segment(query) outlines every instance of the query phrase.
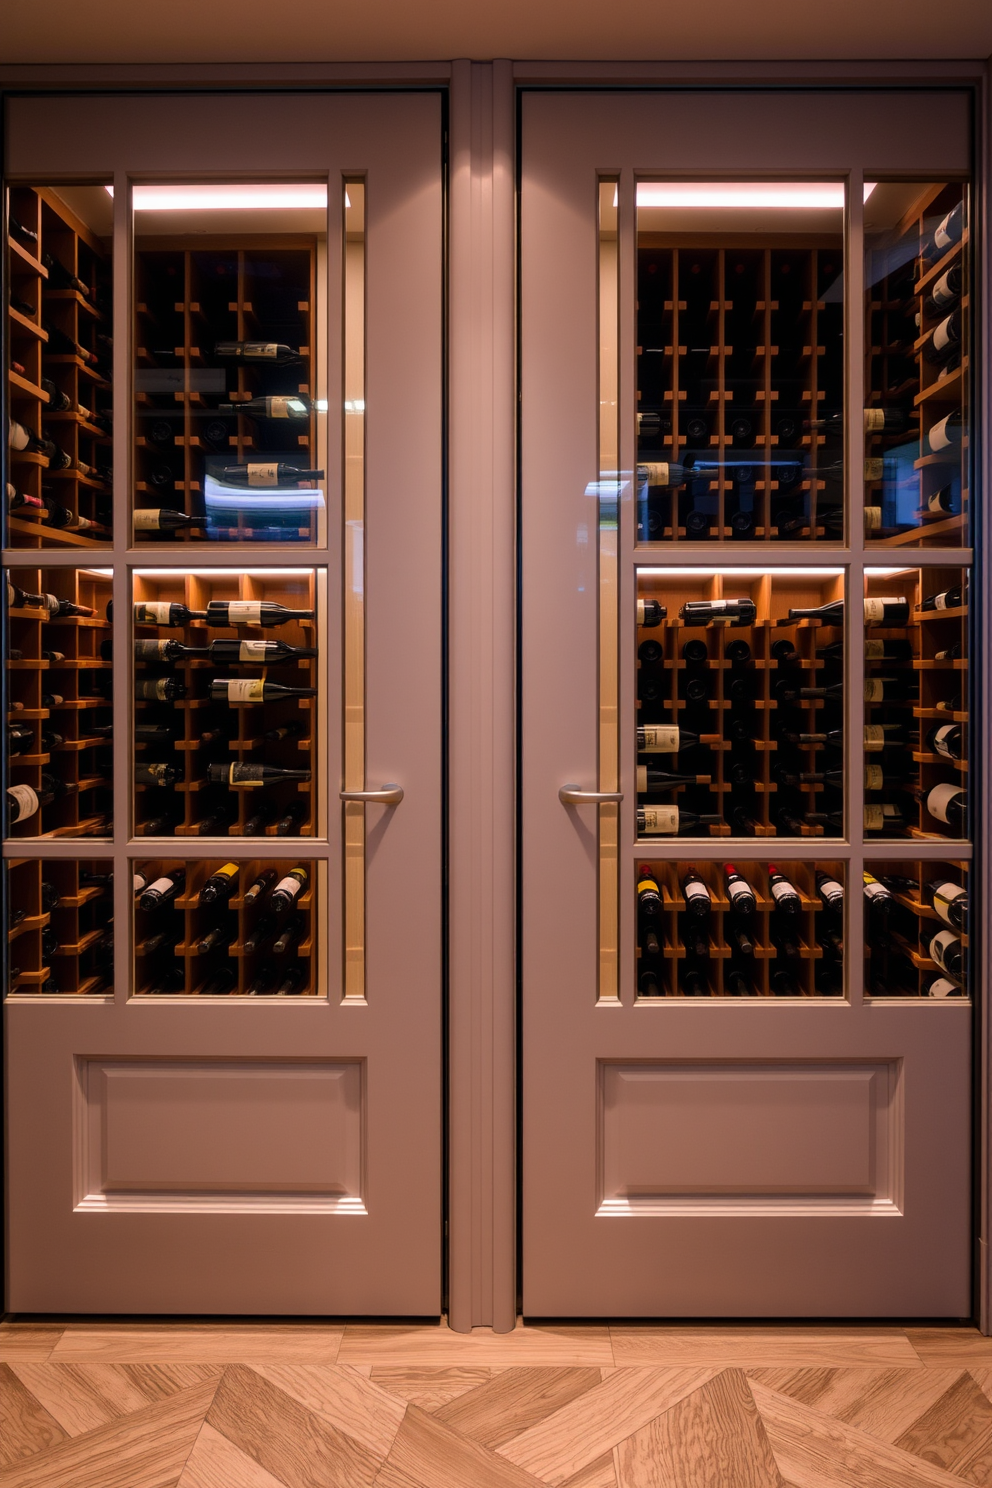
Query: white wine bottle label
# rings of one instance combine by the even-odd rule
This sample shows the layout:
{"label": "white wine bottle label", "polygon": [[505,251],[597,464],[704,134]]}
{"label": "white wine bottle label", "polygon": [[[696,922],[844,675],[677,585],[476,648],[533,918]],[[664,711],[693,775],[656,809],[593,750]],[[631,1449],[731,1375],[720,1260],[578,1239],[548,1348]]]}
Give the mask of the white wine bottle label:
{"label": "white wine bottle label", "polygon": [[649,486],[670,486],[670,477],[671,465],[667,462],[650,462],[637,465],[638,478],[646,481]]}
{"label": "white wine bottle label", "polygon": [[136,894],[142,891],[147,886],[147,880],[143,874],[135,872],[133,876],[133,890]]}
{"label": "white wine bottle label", "polygon": [[955,724],[941,726],[936,732],[933,738],[933,746],[936,752],[948,758],[953,758],[952,747],[952,741],[957,729]]}
{"label": "white wine bottle label", "polygon": [[168,624],[170,619],[172,604],[168,602],[151,602],[149,603],[136,603],[134,607],[134,623]]}
{"label": "white wine bottle label", "polygon": [[643,830],[650,834],[677,834],[679,825],[679,808],[668,806],[648,806],[642,808],[642,816],[644,824]]}
{"label": "white wine bottle label", "polygon": [[881,765],[865,765],[864,776],[864,789],[872,791],[882,790],[884,782],[884,774]]}
{"label": "white wine bottle label", "polygon": [[819,885],[819,890],[821,897],[831,904],[838,904],[844,901],[844,890],[842,885],[834,880],[826,880]]}
{"label": "white wine bottle label", "polygon": [[935,979],[928,989],[928,996],[932,998],[944,998],[957,995],[959,990],[956,983],[945,977]]}
{"label": "white wine bottle label", "polygon": [[885,641],[876,639],[866,639],[864,643],[864,654],[866,660],[879,660],[884,658]]}
{"label": "white wine bottle label", "polygon": [[883,430],[885,426],[885,417],[884,410],[873,408],[866,408],[864,411],[864,432],[869,433],[878,432]]}
{"label": "white wine bottle label", "polygon": [[948,427],[952,415],[948,415],[932,426],[928,432],[927,439],[932,452],[938,452],[949,447],[953,442],[953,436]]}
{"label": "white wine bottle label", "polygon": [[753,896],[751,889],[747,884],[736,879],[727,886],[730,899],[732,903],[737,900],[751,900]]}
{"label": "white wine bottle label", "polygon": [[880,529],[882,525],[882,508],[874,505],[866,505],[864,508],[864,522],[865,532],[869,533]]}
{"label": "white wine bottle label", "polygon": [[227,607],[227,623],[233,625],[250,623],[257,624],[261,623],[262,603],[258,601],[231,601]]}
{"label": "white wine bottle label", "polygon": [[173,880],[167,877],[163,877],[154,881],[149,887],[147,891],[150,894],[167,894],[172,892],[175,886]]}
{"label": "white wine bottle label", "polygon": [[249,486],[256,487],[274,487],[278,485],[278,464],[274,462],[248,462],[247,467],[247,477]]}
{"label": "white wine bottle label", "polygon": [[950,825],[950,817],[949,813],[952,801],[962,807],[964,803],[964,791],[960,786],[945,783],[935,787],[929,792],[926,802],[928,812],[938,820]]}
{"label": "white wine bottle label", "polygon": [[263,640],[242,640],[239,644],[239,659],[245,661],[265,661],[267,657],[267,647],[269,643]]}
{"label": "white wine bottle label", "polygon": [[644,752],[663,753],[679,753],[680,731],[678,726],[657,725],[655,726],[644,726],[639,732],[643,742],[639,745]]}
{"label": "white wine bottle label", "polygon": [[[880,883],[873,879],[866,881],[864,887],[864,893],[867,898],[881,901],[892,897],[889,891]],[[865,879],[868,880],[867,874]]]}
{"label": "white wine bottle label", "polygon": [[794,887],[786,881],[777,881],[771,885],[771,891],[773,899],[779,902],[797,897],[797,893]]}
{"label": "white wine bottle label", "polygon": [[277,883],[273,891],[273,897],[278,896],[287,897],[292,900],[296,898],[304,886],[300,879],[292,875],[288,875]]}
{"label": "white wine bottle label", "polygon": [[864,598],[864,618],[866,622],[879,622],[885,618],[885,605],[894,601],[883,598]]}
{"label": "white wine bottle label", "polygon": [[135,530],[159,530],[160,522],[160,509],[136,509],[133,514],[133,523]]}
{"label": "white wine bottle label", "polygon": [[870,678],[865,680],[864,685],[864,701],[869,703],[882,701],[885,696],[883,679]]}
{"label": "white wine bottle label", "polygon": [[864,830],[869,831],[878,831],[882,829],[885,823],[885,816],[883,807],[878,805],[865,805],[864,810]]}
{"label": "white wine bottle label", "polygon": [[864,480],[867,482],[876,482],[883,479],[884,471],[884,460],[881,458],[867,458],[864,462]]}
{"label": "white wine bottle label", "polygon": [[228,703],[246,703],[264,701],[264,683],[262,679],[227,679],[226,684]]}
{"label": "white wine bottle label", "polygon": [[700,902],[705,901],[708,905],[711,901],[710,894],[705,884],[695,881],[686,884],[683,890],[684,897],[687,902],[695,901]]}
{"label": "white wine bottle label", "polygon": [[37,793],[30,785],[19,784],[8,787],[8,797],[12,799],[17,809],[10,819],[15,822],[24,820],[32,816],[39,808],[39,799]]}
{"label": "white wine bottle label", "polygon": [[956,901],[966,896],[966,891],[960,886],[950,882],[944,882],[934,891],[933,900],[933,906],[937,914],[949,923],[949,913],[951,905]]}
{"label": "white wine bottle label", "polygon": [[942,610],[948,608],[948,592],[944,591],[935,596],[934,601],[934,610]]}
{"label": "white wine bottle label", "polygon": [[943,971],[949,971],[948,959],[960,946],[960,938],[951,930],[939,931],[930,942],[929,949],[931,957]]}
{"label": "white wine bottle label", "polygon": [[933,345],[936,351],[944,350],[951,342],[951,323],[952,317],[948,317],[937,326],[933,333]]}

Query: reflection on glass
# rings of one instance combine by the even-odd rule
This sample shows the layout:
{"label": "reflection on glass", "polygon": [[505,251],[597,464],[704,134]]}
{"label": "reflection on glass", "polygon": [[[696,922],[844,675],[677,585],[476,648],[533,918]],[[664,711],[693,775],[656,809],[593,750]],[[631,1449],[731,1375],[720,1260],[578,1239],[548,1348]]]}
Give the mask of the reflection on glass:
{"label": "reflection on glass", "polygon": [[[619,361],[619,301],[616,181],[599,182],[599,478],[596,486],[598,547],[599,611],[599,678],[598,789],[602,792],[617,792],[619,783],[618,696],[618,577],[619,447],[618,395]],[[618,997],[619,895],[619,805],[605,802],[598,807],[599,857],[599,999],[614,1000]]]}
{"label": "reflection on glass", "polygon": [[924,998],[940,1000],[968,997],[969,862],[957,860],[939,861],[881,860],[867,862],[864,874],[865,947],[865,992],[872,998]]}
{"label": "reflection on glass", "polygon": [[59,568],[10,568],[6,570],[7,646],[5,665],[8,705],[4,832],[8,838],[105,836],[112,832],[112,663],[111,628],[106,615],[112,587],[110,570]]}
{"label": "reflection on glass", "polygon": [[830,860],[727,863],[641,860],[637,874],[638,998],[789,998],[840,997],[844,994],[845,863]]}
{"label": "reflection on glass", "polygon": [[[343,507],[344,535],[344,701],[343,774],[344,790],[365,790],[365,573],[364,550],[365,520],[365,187],[362,181],[348,181],[344,196],[344,449],[345,457]],[[358,801],[343,805],[344,852],[345,998],[366,996],[365,938],[365,807]]]}
{"label": "reflection on glass", "polygon": [[682,836],[835,837],[844,835],[844,583],[840,569],[721,570],[642,568],[637,572],[637,826],[639,838]]}
{"label": "reflection on glass", "polygon": [[134,190],[135,272],[135,369],[134,529],[136,541],[311,543],[322,536],[326,483],[320,460],[326,392],[321,383],[320,327],[326,242],[326,186],[218,185],[204,186],[140,186]]}
{"label": "reflection on glass", "polygon": [[831,183],[641,182],[637,188],[637,368],[638,534],[640,542],[741,540],[840,541],[844,535],[843,186]]}
{"label": "reflection on glass", "polygon": [[112,204],[104,186],[12,186],[9,195],[7,266],[9,297],[6,373],[9,417],[8,482],[6,493],[6,542],[12,548],[56,547],[83,550],[108,544],[112,536],[112,339]]}
{"label": "reflection on glass", "polygon": [[5,861],[7,962],[5,985],[8,995],[112,995],[113,989],[114,932],[113,925],[112,860],[32,859],[20,858]]}
{"label": "reflection on glass", "polygon": [[865,352],[865,534],[870,543],[887,546],[959,546],[967,541],[970,305],[968,195],[963,183],[888,182],[875,185],[865,208]]}
{"label": "reflection on glass", "polygon": [[968,571],[959,568],[930,567],[917,569],[867,569],[865,583],[865,791],[864,826],[866,838],[962,839],[968,837]]}

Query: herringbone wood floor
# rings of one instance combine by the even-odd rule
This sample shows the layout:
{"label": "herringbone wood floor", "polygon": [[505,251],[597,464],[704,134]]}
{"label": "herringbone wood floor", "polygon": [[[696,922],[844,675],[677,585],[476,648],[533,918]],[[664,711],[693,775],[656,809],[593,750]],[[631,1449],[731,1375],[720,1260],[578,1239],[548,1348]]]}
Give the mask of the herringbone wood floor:
{"label": "herringbone wood floor", "polygon": [[992,1484],[992,1343],[971,1330],[806,1328],[520,1327],[510,1335],[453,1334],[444,1327],[212,1324],[112,1325],[7,1324],[0,1326],[0,1488],[839,1488],[956,1488]]}

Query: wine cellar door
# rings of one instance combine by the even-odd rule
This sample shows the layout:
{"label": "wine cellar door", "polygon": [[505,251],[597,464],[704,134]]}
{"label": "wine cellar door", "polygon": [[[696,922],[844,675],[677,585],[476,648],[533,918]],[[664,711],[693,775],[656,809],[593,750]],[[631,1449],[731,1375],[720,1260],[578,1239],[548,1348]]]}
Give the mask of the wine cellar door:
{"label": "wine cellar door", "polygon": [[989,744],[969,737],[972,584],[971,279],[968,98],[958,93],[549,94],[524,95],[521,299],[522,375],[523,1301],[530,1316],[966,1317],[970,1310],[971,982],[967,948],[974,778]]}
{"label": "wine cellar door", "polygon": [[440,95],[428,93],[11,98],[6,121],[6,369],[4,874],[10,1310],[96,1314],[438,1314],[441,1304],[441,708],[442,232]]}

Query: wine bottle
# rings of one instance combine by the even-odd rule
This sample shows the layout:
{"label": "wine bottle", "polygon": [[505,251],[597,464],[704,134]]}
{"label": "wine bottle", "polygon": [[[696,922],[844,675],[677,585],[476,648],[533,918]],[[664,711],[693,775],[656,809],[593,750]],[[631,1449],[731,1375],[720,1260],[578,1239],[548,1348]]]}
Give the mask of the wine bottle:
{"label": "wine bottle", "polygon": [[225,834],[238,818],[238,808],[236,802],[230,798],[219,802],[200,821],[197,828],[199,836],[212,836]]}
{"label": "wine bottle", "polygon": [[169,954],[173,952],[176,946],[180,944],[183,938],[183,931],[175,929],[161,931],[145,940],[136,948],[138,955],[150,955],[158,953]]}
{"label": "wine bottle", "polygon": [[136,678],[134,688],[135,701],[175,701],[186,697],[187,691],[185,683],[173,674],[165,677],[151,678]]}
{"label": "wine bottle", "polygon": [[133,873],[132,878],[132,885],[135,896],[138,896],[148,884],[149,881],[146,874],[139,870]]}
{"label": "wine bottle", "polygon": [[304,917],[300,914],[293,914],[284,923],[277,938],[273,941],[272,950],[274,954],[283,954],[297,941],[301,938],[305,925]]}
{"label": "wine bottle", "polygon": [[225,702],[230,706],[272,701],[292,697],[315,697],[318,689],[311,687],[293,688],[258,678],[235,679],[220,678],[210,681],[210,698]]}
{"label": "wine bottle", "polygon": [[157,984],[149,989],[148,995],[164,995],[185,992],[185,965],[178,965],[170,968],[161,976]]}
{"label": "wine bottle", "polygon": [[886,747],[902,747],[909,743],[905,725],[889,723],[887,724],[865,724],[863,728],[863,748],[866,753],[882,752]]}
{"label": "wine bottle", "polygon": [[663,648],[660,642],[655,639],[647,639],[638,646],[637,655],[640,662],[645,665],[655,665],[663,659]]}
{"label": "wine bottle", "polygon": [[288,739],[299,738],[306,732],[304,722],[297,720],[293,720],[287,723],[274,727],[263,732],[262,739],[268,742],[282,742]]}
{"label": "wine bottle", "polygon": [[258,805],[255,811],[246,821],[244,831],[244,836],[254,836],[263,835],[267,826],[276,821],[278,814],[277,808],[271,803],[263,800]]}
{"label": "wine bottle", "polygon": [[225,341],[215,343],[213,350],[214,355],[221,359],[270,365],[285,366],[298,364],[302,359],[301,353],[284,344],[259,341]]}
{"label": "wine bottle", "polygon": [[260,917],[256,922],[251,931],[246,937],[244,943],[245,951],[251,953],[260,948],[276,931],[278,922],[274,914],[269,913]]}
{"label": "wine bottle", "polygon": [[236,863],[228,862],[212,873],[203,884],[198,896],[197,903],[201,906],[228,901],[236,891],[240,865]]}
{"label": "wine bottle", "polygon": [[662,433],[670,433],[672,425],[671,419],[662,415],[660,411],[654,410],[646,410],[636,413],[638,438],[651,439]]}
{"label": "wine bottle", "polygon": [[948,311],[960,297],[963,280],[961,262],[957,261],[949,267],[933,286],[924,303],[924,313],[929,319]]}
{"label": "wine bottle", "polygon": [[233,990],[237,983],[237,972],[235,968],[225,964],[219,968],[200,989],[199,996],[227,995]]}
{"label": "wine bottle", "polygon": [[309,418],[311,409],[309,399],[298,394],[253,397],[237,403],[223,402],[218,405],[218,412],[231,414],[246,415],[258,418],[289,420],[304,420]]}
{"label": "wine bottle", "polygon": [[939,366],[948,362],[959,354],[962,334],[962,322],[960,309],[955,309],[932,330],[922,349],[923,356],[928,364]]}
{"label": "wine bottle", "polygon": [[867,871],[863,871],[863,890],[869,922],[885,923],[891,910],[894,900],[891,890]]}
{"label": "wine bottle", "polygon": [[173,902],[182,891],[187,874],[184,868],[177,868],[155,880],[140,894],[139,906],[144,912],[159,909]]}
{"label": "wine bottle", "polygon": [[685,626],[703,626],[718,622],[728,622],[734,626],[748,626],[753,624],[757,615],[756,605],[750,598],[706,601],[688,601],[679,609],[679,615]]}
{"label": "wine bottle", "polygon": [[[866,637],[864,641],[864,659],[869,662],[888,661],[909,661],[913,659],[913,650],[910,642],[902,638],[879,639]],[[842,656],[838,654],[828,659],[842,660]],[[828,653],[833,648],[827,648]],[[822,654],[827,657],[827,651]]]}
{"label": "wine bottle", "polygon": [[920,607],[922,611],[937,611],[960,608],[965,606],[967,602],[967,592],[962,586],[956,586],[945,591],[925,597]]}
{"label": "wine bottle", "polygon": [[686,513],[684,525],[686,538],[692,540],[702,540],[710,536],[712,520],[709,514],[697,508],[693,508]]}
{"label": "wine bottle", "polygon": [[789,608],[788,613],[788,620],[813,619],[824,625],[842,625],[844,620],[844,602],[842,598],[814,608]]}
{"label": "wine bottle", "polygon": [[656,770],[639,765],[636,769],[636,792],[640,795],[673,790],[686,785],[710,785],[711,777],[707,775],[683,774],[661,770]]}
{"label": "wine bottle", "polygon": [[934,660],[941,661],[950,661],[961,658],[962,654],[962,647],[960,643],[956,643],[953,645],[934,652]]}
{"label": "wine bottle", "polygon": [[956,983],[946,977],[939,976],[934,978],[922,988],[923,995],[934,998],[942,998],[962,995],[962,990]]}
{"label": "wine bottle", "polygon": [[638,833],[649,835],[675,835],[692,831],[693,829],[719,825],[723,821],[719,815],[698,815],[678,807],[664,806],[637,807],[636,820]]}
{"label": "wine bottle", "polygon": [[6,798],[8,821],[9,825],[29,820],[36,814],[41,806],[52,803],[54,797],[45,792],[38,792],[32,786],[25,784],[17,784],[6,788]]}
{"label": "wine bottle", "polygon": [[937,725],[928,732],[926,739],[927,748],[933,752],[951,760],[963,760],[964,738],[962,725],[957,723]]}
{"label": "wine bottle", "polygon": [[217,639],[210,642],[205,652],[196,652],[191,648],[183,654],[207,654],[212,661],[228,663],[251,662],[267,665],[277,664],[312,658],[317,655],[316,648],[295,647],[282,640],[244,639]]}
{"label": "wine bottle", "polygon": [[685,997],[702,997],[709,996],[709,986],[700,972],[691,968],[687,968],[680,971],[679,980],[679,989]]}
{"label": "wine bottle", "polygon": [[932,908],[945,923],[962,932],[967,932],[968,906],[968,891],[952,881],[937,878],[924,884],[923,891],[924,902]]}
{"label": "wine bottle", "polygon": [[207,777],[209,781],[224,783],[232,787],[243,788],[254,788],[289,781],[310,781],[311,771],[304,769],[300,770],[288,769],[261,764],[227,763],[207,765]]}
{"label": "wine bottle", "polygon": [[244,901],[246,905],[253,903],[263,894],[276,879],[276,870],[262,870],[245,892]]}
{"label": "wine bottle", "polygon": [[728,895],[731,910],[734,914],[746,919],[755,913],[756,907],[756,898],[750,885],[731,863],[725,863],[723,867],[725,887]]}
{"label": "wine bottle", "polygon": [[748,932],[742,925],[730,923],[725,928],[726,939],[736,950],[738,954],[747,957],[753,957],[755,952],[754,942]]}
{"label": "wine bottle", "polygon": [[657,488],[672,488],[684,485],[687,478],[686,468],[682,464],[670,462],[647,462],[636,465],[636,479],[639,486],[644,485]]}
{"label": "wine bottle", "polygon": [[773,973],[770,979],[770,984],[774,997],[798,997],[802,995],[797,981],[789,972],[779,970]]}
{"label": "wine bottle", "polygon": [[638,870],[638,876],[636,888],[639,920],[647,924],[658,924],[663,911],[663,902],[659,888],[650,865],[641,865]]}
{"label": "wine bottle", "polygon": [[85,282],[72,272],[58,259],[52,253],[45,251],[40,258],[44,266],[48,271],[49,287],[61,290],[71,289],[88,299],[92,298],[89,286]]}
{"label": "wine bottle", "polygon": [[782,730],[779,736],[783,742],[802,747],[818,747],[824,745],[839,748],[843,746],[843,732],[840,728],[824,732],[814,733],[797,732],[792,730]]}
{"label": "wine bottle", "polygon": [[967,821],[967,796],[964,787],[950,783],[944,783],[933,787],[925,796],[925,803],[928,813],[937,820],[959,831],[963,830]]}
{"label": "wine bottle", "polygon": [[691,747],[719,742],[719,734],[701,734],[673,725],[663,725],[645,725],[637,728],[637,750],[643,753],[655,753],[676,754]]}
{"label": "wine bottle", "polygon": [[293,835],[294,829],[302,825],[306,815],[307,809],[306,803],[301,799],[290,803],[285,812],[276,824],[276,835],[281,836]]}
{"label": "wine bottle", "polygon": [[962,410],[958,408],[935,422],[926,433],[927,444],[931,452],[937,453],[950,448],[962,440],[965,430],[965,424]]}
{"label": "wine bottle", "polygon": [[769,885],[775,909],[789,917],[799,914],[802,907],[802,901],[799,893],[789,879],[777,869],[776,864],[768,863]]}
{"label": "wine bottle", "polygon": [[866,834],[898,835],[904,833],[909,825],[899,806],[892,804],[866,804],[863,809],[863,829]]}
{"label": "wine bottle", "polygon": [[134,728],[134,738],[136,742],[155,744],[172,744],[178,736],[176,729],[170,725],[160,724],[136,724]]}
{"label": "wine bottle", "polygon": [[267,995],[276,985],[280,976],[280,970],[276,964],[270,961],[263,964],[248,987],[246,995],[251,996]]}
{"label": "wine bottle", "polygon": [[301,961],[287,970],[278,985],[277,996],[295,995],[299,990],[306,974],[305,967]]}
{"label": "wine bottle", "polygon": [[725,978],[725,987],[729,995],[737,997],[748,997],[756,995],[753,986],[739,970],[734,969],[729,972]]}
{"label": "wine bottle", "polygon": [[[783,638],[771,643],[771,656],[778,664],[779,668],[793,666],[801,660],[800,656],[791,640]],[[837,643],[842,647],[843,643]]]}
{"label": "wine bottle", "polygon": [[703,879],[694,870],[690,870],[683,878],[681,884],[686,913],[690,920],[704,921],[708,918],[712,905],[710,891]]}
{"label": "wine bottle", "polygon": [[197,955],[205,955],[217,950],[226,950],[231,944],[235,937],[235,931],[224,925],[214,927],[196,942],[194,949]]}
{"label": "wine bottle", "polygon": [[291,609],[272,601],[212,601],[208,603],[206,618],[209,625],[216,627],[252,624],[268,628],[296,620],[313,620],[315,613],[312,609]]}
{"label": "wine bottle", "polygon": [[14,608],[46,608],[46,596],[27,592],[15,584],[8,577],[6,589],[8,606]]}
{"label": "wine bottle", "polygon": [[185,528],[202,528],[208,526],[206,517],[189,515],[169,508],[140,508],[133,511],[133,524],[135,531],[173,531]]}
{"label": "wine bottle", "polygon": [[874,676],[865,678],[863,685],[863,699],[865,703],[900,702],[914,701],[918,699],[919,688],[917,679],[911,674],[901,677],[897,676],[883,677]]}
{"label": "wine bottle", "polygon": [[151,763],[147,764],[135,764],[135,784],[160,787],[171,787],[183,781],[185,777],[183,766],[179,764]]}
{"label": "wine bottle", "polygon": [[[727,643],[724,652],[725,659],[729,660],[735,665],[742,665],[748,663],[751,659],[751,646],[745,641],[736,639]],[[705,658],[705,642],[687,642],[683,650],[683,655],[689,645],[703,645]]]}
{"label": "wine bottle", "polygon": [[910,615],[909,602],[903,597],[873,597],[864,599],[864,624],[872,625],[899,626],[907,623]]}
{"label": "wine bottle", "polygon": [[21,238],[25,242],[35,246],[38,242],[38,233],[19,221],[13,214],[8,212],[8,228],[11,235]]}
{"label": "wine bottle", "polygon": [[961,979],[963,972],[963,964],[964,958],[962,940],[950,929],[940,931],[929,941],[929,954],[931,959],[949,976],[957,980]]}
{"label": "wine bottle", "polygon": [[323,479],[325,471],[301,468],[284,461],[267,461],[253,460],[242,463],[225,465],[212,472],[218,479],[228,484],[251,488],[272,488],[282,486],[298,486],[303,482]]}
{"label": "wine bottle", "polygon": [[821,870],[816,870],[815,876],[816,886],[821,900],[826,908],[838,913],[843,908],[844,900],[844,887],[833,876]]}
{"label": "wine bottle", "polygon": [[660,624],[667,616],[667,607],[652,599],[637,598],[636,607],[636,624],[643,628],[651,628]]}
{"label": "wine bottle", "polygon": [[924,256],[929,258],[945,252],[962,238],[964,222],[963,202],[959,202],[942,220],[934,231],[932,238],[928,238],[924,251]]}
{"label": "wine bottle", "polygon": [[293,904],[301,892],[305,890],[309,882],[309,873],[304,867],[295,867],[280,880],[272,892],[270,900],[270,907],[277,913],[282,913]]}

